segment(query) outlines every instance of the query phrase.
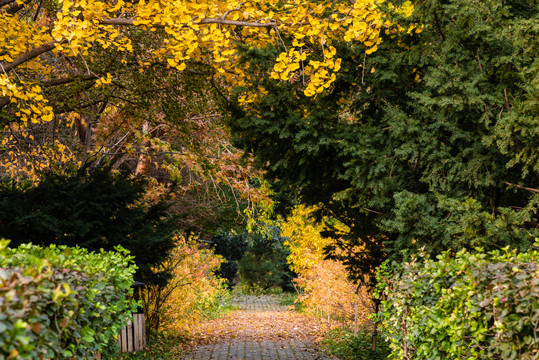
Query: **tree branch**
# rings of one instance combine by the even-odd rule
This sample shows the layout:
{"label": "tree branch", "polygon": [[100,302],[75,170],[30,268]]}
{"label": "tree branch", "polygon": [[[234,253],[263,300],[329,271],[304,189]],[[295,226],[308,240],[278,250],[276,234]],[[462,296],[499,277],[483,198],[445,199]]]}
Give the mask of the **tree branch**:
{"label": "tree branch", "polygon": [[[108,19],[102,19],[101,23],[107,25],[128,25],[126,26],[134,25],[133,23],[133,19],[121,18],[112,18]],[[155,25],[154,23],[154,26],[159,27],[161,27],[161,25]]]}
{"label": "tree branch", "polygon": [[513,186],[517,188],[525,190],[536,193],[539,193],[539,189],[531,188],[520,185],[507,182],[505,182],[506,185]]}
{"label": "tree branch", "polygon": [[75,81],[82,80],[88,81],[89,80],[95,80],[99,78],[97,75],[92,75],[94,74],[86,75],[88,74],[81,76],[77,76],[65,78],[61,78],[53,80],[43,82],[43,86],[47,87],[51,87],[70,83]]}
{"label": "tree branch", "polygon": [[510,111],[509,98],[508,100],[507,88],[504,88],[505,105],[507,111]]}
{"label": "tree branch", "polygon": [[285,25],[285,23],[280,23],[274,22],[266,23],[252,22],[240,21],[228,20],[220,18],[208,18],[200,20],[197,24],[217,24],[237,26],[248,27],[274,27],[280,25]]}
{"label": "tree branch", "polygon": [[0,7],[2,7],[6,5],[8,5],[16,1],[17,0],[0,0]]}
{"label": "tree branch", "polygon": [[5,65],[4,67],[4,71],[7,72],[24,63],[46,52],[50,51],[55,48],[57,44],[65,42],[65,39],[60,42],[56,41],[52,41],[48,43],[35,48],[24,54],[20,56],[12,62]]}
{"label": "tree branch", "polygon": [[43,4],[43,0],[40,0],[38,6],[38,7],[34,16],[33,19],[34,23],[36,21],[39,14],[41,10]]}
{"label": "tree branch", "polygon": [[[206,18],[202,19],[198,22],[193,23],[194,25],[215,24],[248,27],[273,27],[281,25],[288,25],[290,24],[284,23],[273,22],[267,23],[251,22],[245,21],[240,21],[228,20],[221,18]],[[109,19],[104,19],[100,22],[106,25],[125,25],[127,26],[134,25],[134,20],[125,18],[111,18]],[[157,28],[163,28],[167,25],[161,24],[153,24],[151,25]]]}
{"label": "tree branch", "polygon": [[436,25],[438,32],[441,37],[444,42],[446,39],[444,33],[443,33],[441,25],[440,25],[437,12],[434,12],[435,25]]}
{"label": "tree branch", "polygon": [[[27,0],[23,2],[25,3],[20,4],[16,4],[7,9],[6,12],[8,14],[13,15],[22,9],[31,2],[34,0]],[[8,2],[3,5],[9,4],[9,2]]]}
{"label": "tree branch", "polygon": [[3,97],[1,98],[0,99],[0,108],[1,108],[7,105],[8,103],[9,105],[10,99],[7,97]]}

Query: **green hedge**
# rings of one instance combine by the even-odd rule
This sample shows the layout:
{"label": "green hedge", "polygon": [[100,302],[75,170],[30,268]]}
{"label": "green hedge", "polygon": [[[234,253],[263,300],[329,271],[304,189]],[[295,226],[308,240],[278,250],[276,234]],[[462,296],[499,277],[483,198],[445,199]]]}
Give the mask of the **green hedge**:
{"label": "green hedge", "polygon": [[128,319],[129,311],[137,305],[132,296],[133,275],[136,270],[128,251],[120,247],[114,252],[93,253],[81,248],[69,248],[65,246],[52,246],[45,248],[29,245],[22,245],[15,249],[7,248],[9,241],[0,239],[0,358],[5,355],[7,359],[92,359],[98,351],[106,358],[115,358],[118,352],[118,344],[115,338]]}
{"label": "green hedge", "polygon": [[539,358],[539,251],[533,250],[520,254],[507,248],[500,251],[485,253],[479,250],[473,254],[462,250],[453,256],[447,251],[434,260],[422,255],[413,257],[411,261],[403,264],[384,264],[378,273],[379,289],[382,296],[382,309],[378,316],[390,338],[392,350],[391,359],[426,359],[435,360],[472,359],[506,360]]}

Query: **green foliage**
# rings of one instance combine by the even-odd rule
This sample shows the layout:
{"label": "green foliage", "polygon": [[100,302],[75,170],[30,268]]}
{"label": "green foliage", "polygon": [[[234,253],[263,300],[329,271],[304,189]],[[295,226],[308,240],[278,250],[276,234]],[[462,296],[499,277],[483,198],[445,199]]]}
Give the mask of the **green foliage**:
{"label": "green foliage", "polygon": [[115,358],[119,349],[115,338],[127,321],[130,312],[138,304],[131,298],[133,278],[136,268],[128,251],[118,246],[115,251],[94,253],[81,248],[72,248],[52,245],[46,248],[26,244],[14,249],[6,248],[9,241],[1,240],[0,245],[0,346],[0,352],[13,358],[30,359],[44,358],[73,359],[84,359],[93,358],[98,351],[108,358]]}
{"label": "green foliage", "polygon": [[166,205],[161,203],[148,207],[141,202],[145,191],[146,182],[140,178],[132,178],[127,174],[120,173],[116,174],[106,167],[87,171],[83,169],[74,175],[60,175],[50,174],[34,187],[20,187],[4,184],[0,185],[0,236],[12,239],[12,246],[28,243],[45,246],[52,244],[83,247],[93,251],[112,250],[119,245],[126,247],[134,257],[138,267],[137,280],[150,283],[166,281],[166,274],[154,274],[151,268],[164,260],[173,246],[171,220],[166,218]]}
{"label": "green foliage", "polygon": [[226,279],[229,289],[233,285],[239,269],[238,261],[243,257],[248,248],[247,233],[246,232],[235,235],[223,233],[214,236],[212,240],[212,248],[216,254],[222,255],[227,262],[222,264],[217,274],[219,276]]}
{"label": "green foliage", "polygon": [[343,258],[357,280],[372,273],[388,254],[393,259],[400,259],[403,250],[423,248],[435,254],[447,249],[457,250],[479,246],[491,249],[512,245],[521,249],[529,248],[537,234],[539,195],[539,167],[537,121],[539,82],[538,2],[525,0],[513,1],[493,0],[477,2],[428,0],[412,2],[416,10],[409,19],[398,19],[406,28],[407,22],[424,24],[422,33],[386,33],[376,53],[367,56],[362,45],[335,44],[343,69],[332,87],[315,99],[304,97],[301,92],[302,80],[280,83],[264,77],[269,49],[246,52],[244,56],[268,93],[245,109],[236,109],[229,121],[238,145],[253,152],[269,179],[279,179],[279,186],[291,200],[299,196],[307,204],[323,203],[323,211],[351,226],[350,237],[328,251],[338,258],[341,248],[353,249],[354,245],[365,245],[357,254]]}
{"label": "green foliage", "polygon": [[276,228],[270,228],[268,234],[250,234],[250,242],[249,247],[239,262],[239,274],[242,282],[252,291],[258,289],[262,291],[266,291],[275,287],[279,287],[283,290],[290,292],[293,288],[292,282],[293,274],[289,268],[286,259],[289,254],[289,250],[282,244],[286,239],[280,236],[280,230]]}
{"label": "green foliage", "polygon": [[400,264],[386,262],[378,273],[380,283],[379,288],[382,300],[382,308],[378,316],[390,338],[393,359],[409,359],[455,360],[502,359],[507,360],[537,359],[539,310],[539,251],[535,249],[522,253],[506,248],[502,251],[484,252],[480,249],[473,253],[462,250],[454,255],[446,251],[433,260],[427,255],[413,256],[411,261]]}
{"label": "green foliage", "polygon": [[179,356],[185,355],[188,350],[188,344],[190,339],[187,333],[181,333],[158,332],[147,337],[147,350],[131,353],[122,353],[118,359],[125,360],[162,360],[179,359]]}
{"label": "green foliage", "polygon": [[330,331],[323,343],[324,349],[332,355],[344,360],[385,360],[390,353],[389,344],[383,341],[379,341],[375,350],[373,346],[372,332],[366,331],[359,331],[357,335],[354,336],[350,330],[338,328]]}
{"label": "green foliage", "polygon": [[303,310],[303,305],[299,298],[298,293],[296,292],[288,292],[283,294],[279,302],[279,305],[282,306],[292,307],[293,305],[294,310],[298,312],[302,312]]}

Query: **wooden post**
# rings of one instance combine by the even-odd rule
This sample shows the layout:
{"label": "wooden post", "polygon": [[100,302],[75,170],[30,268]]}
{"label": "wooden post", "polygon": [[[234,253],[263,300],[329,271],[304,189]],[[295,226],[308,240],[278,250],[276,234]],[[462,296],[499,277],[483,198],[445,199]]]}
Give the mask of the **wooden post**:
{"label": "wooden post", "polygon": [[[144,314],[141,308],[139,308],[137,313],[132,313],[133,320],[128,320],[127,325],[120,331],[119,337],[121,352],[126,352],[128,353],[138,351],[144,351],[146,347],[146,342],[145,321]],[[143,287],[144,284],[136,282],[133,287],[138,288]]]}
{"label": "wooden post", "polygon": [[359,285],[356,290],[356,294],[355,313],[355,317],[354,332],[354,336],[357,336],[358,330],[358,312],[359,294]]}
{"label": "wooden post", "polygon": [[144,351],[146,346],[145,332],[145,328],[144,313],[134,313],[133,316],[133,321],[128,321],[128,324],[122,329],[119,337],[121,348],[121,352],[129,352]]}

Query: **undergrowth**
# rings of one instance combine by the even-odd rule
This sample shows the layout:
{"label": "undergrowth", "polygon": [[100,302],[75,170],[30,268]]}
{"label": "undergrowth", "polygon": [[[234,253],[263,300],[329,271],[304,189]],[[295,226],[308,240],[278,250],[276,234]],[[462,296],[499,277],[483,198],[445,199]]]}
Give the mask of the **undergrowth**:
{"label": "undergrowth", "polygon": [[352,330],[340,328],[335,328],[328,332],[325,339],[322,344],[323,348],[326,352],[343,360],[386,360],[390,353],[389,345],[384,341],[382,336],[378,336],[378,342],[376,350],[373,350],[372,345],[372,332],[365,330],[361,330],[355,337]]}
{"label": "undergrowth", "polygon": [[147,350],[142,352],[138,352],[127,354],[122,354],[121,360],[160,360],[179,359],[188,352],[189,347],[188,346],[190,339],[189,335],[185,332],[176,332],[172,333],[168,332],[160,332],[155,335],[150,336],[147,340]]}
{"label": "undergrowth", "polygon": [[299,300],[299,295],[295,292],[286,292],[288,293],[284,293],[279,302],[280,307],[281,306],[288,306],[291,310],[291,307],[293,307],[295,311],[302,312],[303,308],[302,304]]}
{"label": "undergrowth", "polygon": [[241,282],[234,286],[232,290],[232,294],[247,295],[279,295],[283,294],[282,288],[278,286],[275,286],[265,289],[255,284],[249,285],[249,286],[242,282]]}

